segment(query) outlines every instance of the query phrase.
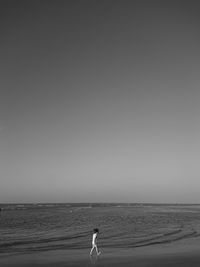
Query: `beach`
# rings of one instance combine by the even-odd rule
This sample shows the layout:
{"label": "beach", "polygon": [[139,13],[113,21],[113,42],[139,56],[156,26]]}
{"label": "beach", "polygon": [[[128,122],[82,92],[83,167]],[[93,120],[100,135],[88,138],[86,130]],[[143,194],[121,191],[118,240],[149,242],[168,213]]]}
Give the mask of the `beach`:
{"label": "beach", "polygon": [[113,249],[111,248],[103,249],[101,255],[97,257],[95,254],[90,258],[88,249],[62,250],[43,252],[39,252],[21,255],[12,255],[12,257],[6,256],[0,258],[0,267],[23,267],[27,266],[34,267],[55,267],[53,266],[62,267],[85,267],[92,266],[107,267],[111,266],[122,267],[157,267],[161,266],[166,267],[195,267],[200,266],[200,238],[191,239],[178,241],[176,242],[148,247],[140,247],[132,249]]}
{"label": "beach", "polygon": [[[113,204],[73,204],[15,205],[3,206],[1,214],[0,227],[0,267],[23,267],[27,266],[36,267],[44,266],[77,267],[98,266],[103,267],[112,266],[135,267],[178,266],[187,267],[200,266],[200,205],[161,205],[147,204],[143,205],[133,204]],[[100,231],[98,239],[98,245],[101,255],[97,257],[94,253],[91,258],[89,254],[91,247],[92,230],[95,226],[99,227]]]}

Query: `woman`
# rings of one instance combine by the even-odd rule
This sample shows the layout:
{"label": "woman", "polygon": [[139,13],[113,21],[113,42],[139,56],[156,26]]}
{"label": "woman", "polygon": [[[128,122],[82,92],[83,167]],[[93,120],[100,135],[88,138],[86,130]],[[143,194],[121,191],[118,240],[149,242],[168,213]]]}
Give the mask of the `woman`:
{"label": "woman", "polygon": [[92,244],[92,248],[90,252],[90,255],[92,255],[93,250],[96,249],[97,256],[98,255],[102,254],[100,253],[102,252],[98,251],[97,244],[97,236],[99,232],[99,230],[100,229],[97,228],[93,229]]}

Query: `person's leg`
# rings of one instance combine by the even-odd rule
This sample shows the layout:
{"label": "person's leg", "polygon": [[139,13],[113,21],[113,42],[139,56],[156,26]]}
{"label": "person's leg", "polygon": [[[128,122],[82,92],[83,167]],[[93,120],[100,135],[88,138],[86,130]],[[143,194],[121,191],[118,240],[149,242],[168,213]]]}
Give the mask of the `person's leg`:
{"label": "person's leg", "polygon": [[90,252],[90,255],[92,255],[92,253],[95,247],[93,246],[95,245],[93,245]]}
{"label": "person's leg", "polygon": [[100,255],[102,253],[98,251],[98,248],[96,244],[95,247],[97,255]]}

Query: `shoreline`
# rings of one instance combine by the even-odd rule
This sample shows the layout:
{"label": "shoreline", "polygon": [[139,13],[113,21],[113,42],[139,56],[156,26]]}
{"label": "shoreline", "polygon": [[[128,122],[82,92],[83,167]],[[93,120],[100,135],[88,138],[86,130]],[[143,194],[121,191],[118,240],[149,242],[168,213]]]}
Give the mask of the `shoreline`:
{"label": "shoreline", "polygon": [[173,242],[166,244],[143,247],[123,249],[109,248],[101,249],[102,253],[98,258],[94,255],[91,259],[88,249],[70,250],[60,250],[40,252],[36,252],[29,254],[8,255],[0,256],[0,267],[23,267],[27,266],[34,267],[54,267],[52,266],[61,267],[86,267],[90,266],[109,267],[115,266],[130,267],[132,266],[137,267],[164,267],[168,266],[173,267],[189,267],[200,267],[200,237]]}

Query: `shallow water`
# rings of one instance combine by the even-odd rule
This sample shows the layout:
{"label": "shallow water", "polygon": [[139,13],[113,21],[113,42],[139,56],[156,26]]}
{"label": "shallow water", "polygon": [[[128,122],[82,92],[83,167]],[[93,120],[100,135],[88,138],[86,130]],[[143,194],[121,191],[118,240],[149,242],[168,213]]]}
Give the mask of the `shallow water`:
{"label": "shallow water", "polygon": [[200,205],[155,205],[145,204],[141,205],[137,204],[42,204],[35,205],[30,203],[26,205],[1,205],[2,210],[0,213],[0,256],[22,253],[30,253],[36,251],[44,251],[62,249],[70,249],[91,248],[92,228],[100,228],[100,233],[98,239],[99,247],[124,248],[147,246],[169,242],[174,242],[177,240],[200,236]]}

